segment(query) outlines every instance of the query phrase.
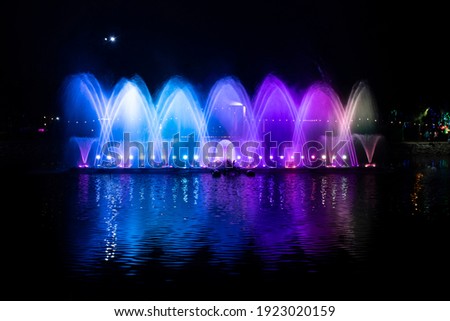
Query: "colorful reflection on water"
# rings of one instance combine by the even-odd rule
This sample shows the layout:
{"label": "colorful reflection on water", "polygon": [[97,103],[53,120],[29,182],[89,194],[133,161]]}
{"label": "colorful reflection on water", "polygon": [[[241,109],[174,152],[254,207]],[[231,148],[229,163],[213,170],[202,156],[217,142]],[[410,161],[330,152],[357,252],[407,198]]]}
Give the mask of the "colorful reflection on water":
{"label": "colorful reflection on water", "polygon": [[[340,262],[350,270],[360,271],[366,269],[380,224],[389,214],[392,218],[413,215],[432,215],[430,204],[440,197],[439,210],[433,215],[439,215],[449,209],[448,197],[436,192],[431,181],[446,179],[432,170],[425,170],[412,176],[410,189],[405,188],[394,191],[382,187],[387,180],[394,184],[403,184],[387,174],[363,174],[267,173],[250,177],[244,175],[213,177],[208,173],[146,174],[79,174],[72,178],[78,181],[76,191],[68,205],[72,214],[68,226],[71,270],[91,276],[101,275],[110,264],[119,269],[124,275],[137,276],[151,263],[174,269],[182,269],[196,261],[200,252],[208,264],[228,273],[235,273],[250,250],[263,271],[275,271],[284,265],[292,264],[306,273],[334,268]],[[440,185],[442,190],[449,187]]]}

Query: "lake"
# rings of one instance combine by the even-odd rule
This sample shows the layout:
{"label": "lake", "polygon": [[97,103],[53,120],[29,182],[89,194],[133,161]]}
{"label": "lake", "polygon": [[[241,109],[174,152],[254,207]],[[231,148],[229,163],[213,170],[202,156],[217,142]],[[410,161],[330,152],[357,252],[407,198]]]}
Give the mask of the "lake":
{"label": "lake", "polygon": [[450,241],[449,196],[450,176],[447,159],[426,159],[417,161],[405,161],[402,166],[391,169],[325,170],[259,170],[253,178],[242,174],[213,177],[211,173],[193,170],[84,172],[80,170],[34,172],[15,170],[5,174],[4,185],[8,186],[4,194],[2,276],[10,282],[3,286],[2,299],[13,300],[450,300],[450,265],[448,258]]}

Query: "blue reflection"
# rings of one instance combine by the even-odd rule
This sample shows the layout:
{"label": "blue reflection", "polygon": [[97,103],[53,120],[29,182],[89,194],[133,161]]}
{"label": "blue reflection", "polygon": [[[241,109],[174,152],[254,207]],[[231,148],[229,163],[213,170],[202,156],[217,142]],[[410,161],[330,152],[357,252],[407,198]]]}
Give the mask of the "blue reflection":
{"label": "blue reflection", "polygon": [[250,248],[257,255],[267,270],[276,269],[279,264],[293,260],[303,262],[313,270],[317,260],[339,249],[343,249],[356,259],[363,259],[361,248],[365,248],[370,218],[366,216],[365,221],[358,218],[356,213],[370,211],[377,204],[368,204],[367,198],[357,201],[360,193],[374,193],[374,184],[358,183],[356,177],[349,175],[334,175],[320,176],[311,174],[286,173],[274,175],[268,174],[251,178],[244,176],[213,178],[206,173],[188,173],[180,175],[160,174],[150,175],[130,174],[98,175],[77,175],[78,197],[71,200],[71,213],[81,213],[70,223],[71,237],[69,244],[73,269],[87,273],[98,273],[102,266],[101,261],[115,265],[130,275],[136,274],[150,262],[155,261],[167,267],[180,268],[195,258],[196,253],[208,250],[208,263],[232,271]]}

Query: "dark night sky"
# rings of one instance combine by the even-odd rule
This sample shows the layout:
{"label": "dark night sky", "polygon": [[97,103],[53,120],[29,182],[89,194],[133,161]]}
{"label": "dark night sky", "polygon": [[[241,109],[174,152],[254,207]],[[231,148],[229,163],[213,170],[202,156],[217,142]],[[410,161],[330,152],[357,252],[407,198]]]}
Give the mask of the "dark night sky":
{"label": "dark night sky", "polygon": [[[234,75],[240,79],[250,94],[268,73],[274,73],[290,85],[304,88],[316,80],[327,80],[345,100],[353,85],[360,80],[366,81],[371,87],[380,110],[398,109],[415,111],[424,106],[449,108],[449,51],[445,48],[449,40],[448,14],[444,7],[429,1],[401,6],[382,4],[378,1],[286,1],[280,0],[254,1],[136,1],[132,0],[90,1],[79,0],[54,3],[42,1],[11,3],[11,9],[2,11],[4,39],[2,77],[6,85],[2,86],[3,96],[9,98],[1,107],[9,112],[20,113],[31,111],[35,113],[58,112],[58,92],[65,77],[78,72],[91,72],[99,79],[112,83],[123,77],[130,77],[137,74],[144,79],[152,93],[172,76],[181,75],[199,88],[209,89],[213,82],[226,75]],[[118,37],[115,44],[105,43],[104,38],[112,34]]]}

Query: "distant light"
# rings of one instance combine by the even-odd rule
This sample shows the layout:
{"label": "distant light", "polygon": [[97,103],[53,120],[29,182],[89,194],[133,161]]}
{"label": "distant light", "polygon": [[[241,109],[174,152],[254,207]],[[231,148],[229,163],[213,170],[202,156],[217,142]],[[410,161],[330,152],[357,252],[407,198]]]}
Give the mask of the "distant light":
{"label": "distant light", "polygon": [[114,36],[108,36],[110,37],[105,37],[104,40],[106,42],[110,42],[112,43],[116,41],[116,37]]}
{"label": "distant light", "polygon": [[102,157],[100,155],[96,155],[96,159],[98,160]]}
{"label": "distant light", "polygon": [[198,155],[194,155],[194,160],[198,160],[199,158],[199,156]]}
{"label": "distant light", "polygon": [[187,155],[183,155],[183,160],[187,160],[188,158],[188,156]]}
{"label": "distant light", "polygon": [[342,157],[345,161],[347,159],[347,155],[343,155]]}
{"label": "distant light", "polygon": [[321,157],[324,161],[326,159],[326,155],[322,155]]}

